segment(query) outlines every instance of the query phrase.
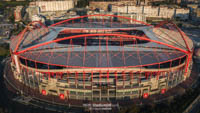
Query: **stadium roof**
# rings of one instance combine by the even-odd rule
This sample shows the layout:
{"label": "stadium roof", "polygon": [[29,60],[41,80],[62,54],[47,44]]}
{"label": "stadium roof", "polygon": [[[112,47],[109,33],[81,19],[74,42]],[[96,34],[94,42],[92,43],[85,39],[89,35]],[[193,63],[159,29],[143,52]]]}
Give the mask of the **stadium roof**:
{"label": "stadium roof", "polygon": [[84,68],[93,67],[98,68],[111,67],[131,67],[146,66],[150,65],[166,63],[173,60],[180,59],[188,55],[186,54],[192,51],[193,47],[193,43],[176,25],[171,22],[164,22],[155,27],[140,21],[114,15],[91,15],[89,16],[84,16],[63,21],[53,25],[47,27],[40,23],[32,22],[33,27],[28,26],[25,30],[20,33],[18,37],[12,39],[11,44],[11,50],[16,54],[22,58],[39,63],[42,63],[52,65],[70,67],[80,67]]}

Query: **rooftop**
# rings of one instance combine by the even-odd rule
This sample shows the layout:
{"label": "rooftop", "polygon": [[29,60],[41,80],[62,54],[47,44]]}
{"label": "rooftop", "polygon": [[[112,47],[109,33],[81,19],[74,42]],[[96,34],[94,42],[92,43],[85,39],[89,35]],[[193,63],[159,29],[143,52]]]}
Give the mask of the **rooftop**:
{"label": "rooftop", "polygon": [[104,16],[99,15],[97,16],[84,16],[63,21],[48,27],[46,27],[41,24],[36,24],[30,28],[30,26],[26,28],[24,34],[20,35],[12,40],[11,48],[13,51],[17,50],[16,53],[23,59],[28,59],[33,62],[35,62],[59,66],[72,67],[128,67],[149,66],[155,64],[163,65],[170,61],[185,58],[186,54],[193,49],[193,44],[191,40],[178,28],[173,23],[169,22],[162,23],[158,26],[155,27],[139,21],[123,17],[110,15]]}

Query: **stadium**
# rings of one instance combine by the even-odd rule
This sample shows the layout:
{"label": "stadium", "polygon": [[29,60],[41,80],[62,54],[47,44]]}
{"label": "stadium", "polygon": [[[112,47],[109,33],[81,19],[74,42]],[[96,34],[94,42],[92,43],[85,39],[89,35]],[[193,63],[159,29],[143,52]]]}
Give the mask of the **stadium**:
{"label": "stadium", "polygon": [[[118,102],[140,98],[145,99],[152,95],[157,94],[163,95],[168,91],[184,81],[190,76],[192,65],[193,44],[190,38],[186,36],[184,32],[179,29],[174,23],[165,21],[155,26],[150,25],[146,23],[125,17],[114,15],[87,15],[65,20],[52,25],[48,27],[39,22],[32,22],[16,37],[12,38],[10,46],[11,57],[10,70],[5,78],[11,81],[9,84],[17,90],[20,94],[47,101],[73,105],[77,105],[84,101],[95,102]],[[54,100],[50,98],[54,96]]]}

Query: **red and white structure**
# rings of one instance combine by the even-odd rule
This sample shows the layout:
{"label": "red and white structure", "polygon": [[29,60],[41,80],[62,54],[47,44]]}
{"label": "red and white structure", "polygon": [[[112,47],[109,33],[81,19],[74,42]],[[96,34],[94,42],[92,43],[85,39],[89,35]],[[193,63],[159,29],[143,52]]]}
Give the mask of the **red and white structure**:
{"label": "red and white structure", "polygon": [[[191,39],[186,36],[184,32],[179,29],[176,25],[171,22],[163,22],[156,26],[153,26],[143,22],[124,17],[113,15],[88,15],[62,21],[47,27],[39,22],[32,22],[16,37],[11,40],[10,48],[12,60],[11,65],[13,76],[18,85],[15,85],[18,89],[26,94],[42,98],[48,100],[48,96],[56,96],[60,98],[60,101],[66,102],[66,100],[79,100],[98,101],[102,102],[107,101],[113,101],[130,100],[136,98],[147,98],[151,95],[156,94],[163,94],[167,92],[167,90],[174,87],[185,80],[190,75],[192,63],[193,45]],[[20,88],[20,84],[29,88],[29,90],[24,90]],[[29,92],[34,91],[34,93]]]}

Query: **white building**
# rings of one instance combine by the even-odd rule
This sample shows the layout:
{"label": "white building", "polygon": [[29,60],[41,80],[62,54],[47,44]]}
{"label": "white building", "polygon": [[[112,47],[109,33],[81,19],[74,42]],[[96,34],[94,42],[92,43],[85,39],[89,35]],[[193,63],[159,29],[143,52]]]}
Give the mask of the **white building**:
{"label": "white building", "polygon": [[177,8],[160,7],[144,6],[113,6],[112,9],[113,12],[124,13],[134,13],[145,14],[147,18],[148,17],[152,17],[163,18],[168,18],[179,17],[184,19],[188,19],[189,17],[189,9]]}
{"label": "white building", "polygon": [[68,10],[72,8],[74,8],[75,4],[76,4],[76,0],[70,0],[58,1],[52,0],[54,1],[39,1],[31,2],[30,5],[33,6],[37,6],[39,7],[41,12],[48,12],[59,11],[63,11]]}

